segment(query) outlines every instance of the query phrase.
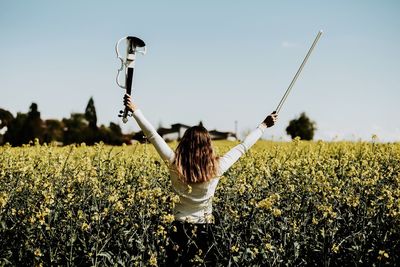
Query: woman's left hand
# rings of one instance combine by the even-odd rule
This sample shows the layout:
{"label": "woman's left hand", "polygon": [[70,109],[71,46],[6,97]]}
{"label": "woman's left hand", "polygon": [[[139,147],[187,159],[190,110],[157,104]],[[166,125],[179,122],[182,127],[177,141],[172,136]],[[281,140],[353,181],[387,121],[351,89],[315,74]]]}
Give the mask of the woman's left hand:
{"label": "woman's left hand", "polygon": [[131,96],[127,94],[125,94],[124,97],[124,104],[129,111],[133,112],[137,110],[138,108],[136,104],[134,103],[133,102]]}

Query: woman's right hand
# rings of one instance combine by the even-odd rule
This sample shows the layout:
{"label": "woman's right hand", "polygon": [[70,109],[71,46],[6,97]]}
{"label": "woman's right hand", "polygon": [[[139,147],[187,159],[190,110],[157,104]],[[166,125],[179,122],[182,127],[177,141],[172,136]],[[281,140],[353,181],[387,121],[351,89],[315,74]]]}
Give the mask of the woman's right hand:
{"label": "woman's right hand", "polygon": [[273,112],[269,115],[267,116],[263,122],[263,124],[265,124],[268,128],[273,126],[277,120],[278,113],[277,115],[275,110],[274,112]]}
{"label": "woman's right hand", "polygon": [[127,94],[125,94],[124,97],[124,104],[127,109],[132,112],[136,111],[138,108],[136,104],[134,103],[133,102],[131,96]]}

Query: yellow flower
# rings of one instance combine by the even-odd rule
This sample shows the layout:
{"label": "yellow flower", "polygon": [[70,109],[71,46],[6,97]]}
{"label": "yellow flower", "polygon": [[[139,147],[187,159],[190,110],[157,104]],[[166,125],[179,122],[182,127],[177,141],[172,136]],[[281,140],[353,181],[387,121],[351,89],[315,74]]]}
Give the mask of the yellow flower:
{"label": "yellow flower", "polygon": [[269,209],[271,208],[273,204],[272,203],[269,199],[265,199],[261,201],[257,204],[258,209],[259,208],[264,209]]}
{"label": "yellow flower", "polygon": [[35,215],[34,217],[33,215],[29,218],[29,222],[32,224],[34,224],[36,221]]}
{"label": "yellow flower", "polygon": [[246,190],[246,188],[244,184],[241,184],[239,187],[238,191],[240,195],[244,195],[243,194]]}
{"label": "yellow flower", "polygon": [[34,252],[34,255],[38,257],[41,257],[42,255],[41,250],[38,248],[36,248]]}
{"label": "yellow flower", "polygon": [[103,215],[108,215],[109,209],[110,208],[104,208],[103,213]]}
{"label": "yellow flower", "polygon": [[90,225],[85,222],[84,222],[81,227],[82,230],[84,231],[88,231],[90,229]]}
{"label": "yellow flower", "polygon": [[340,252],[339,251],[340,246],[335,243],[336,244],[333,244],[332,248],[332,252],[336,253]]}
{"label": "yellow flower", "polygon": [[230,250],[232,253],[235,253],[239,251],[239,246],[237,245],[233,245]]}
{"label": "yellow flower", "polygon": [[200,256],[204,253],[203,252],[201,249],[199,249],[197,254]]}
{"label": "yellow flower", "polygon": [[175,203],[179,203],[180,201],[180,197],[178,195],[174,195],[171,199],[172,202]]}
{"label": "yellow flower", "polygon": [[112,203],[117,201],[119,198],[119,196],[117,194],[113,194],[108,197],[108,201]]}
{"label": "yellow flower", "polygon": [[274,208],[273,211],[273,215],[276,217],[280,217],[282,213],[280,209],[276,208]]}
{"label": "yellow flower", "polygon": [[7,204],[9,197],[5,192],[2,192],[0,195],[0,208],[6,207],[4,206]]}
{"label": "yellow flower", "polygon": [[166,232],[164,227],[161,225],[159,225],[157,229],[156,235],[157,234],[159,236],[164,236],[164,237],[166,236]]}
{"label": "yellow flower", "polygon": [[190,194],[192,191],[192,185],[191,187],[188,183],[187,186],[187,192]]}
{"label": "yellow flower", "polygon": [[264,247],[266,251],[272,252],[274,247],[273,247],[271,243],[266,243]]}
{"label": "yellow flower", "polygon": [[289,190],[292,192],[296,191],[295,190],[295,186],[292,184],[289,185]]}
{"label": "yellow flower", "polygon": [[115,209],[119,212],[122,212],[124,209],[123,203],[121,201],[117,201],[115,205]]}
{"label": "yellow flower", "polygon": [[78,219],[81,220],[85,218],[85,215],[83,211],[82,210],[78,210],[78,214],[76,215],[78,215]]}
{"label": "yellow flower", "polygon": [[149,261],[149,265],[152,266],[158,266],[157,261],[156,255],[155,254],[151,254]]}
{"label": "yellow flower", "polygon": [[263,209],[267,209],[267,210],[271,209],[274,204],[280,199],[280,195],[276,193],[275,193],[260,201],[257,205],[257,207]]}
{"label": "yellow flower", "polygon": [[381,260],[384,258],[388,259],[389,258],[389,254],[383,250],[380,250],[379,253],[378,259]]}
{"label": "yellow flower", "polygon": [[173,222],[175,218],[174,219],[174,215],[170,214],[165,214],[167,215],[163,215],[161,219],[163,223],[167,223],[166,224]]}
{"label": "yellow flower", "polygon": [[92,216],[92,218],[91,216],[92,221],[98,221],[100,218],[100,216],[98,212],[95,212]]}
{"label": "yellow flower", "polygon": [[259,252],[258,248],[254,247],[253,249],[253,253],[254,255],[258,255],[259,253]]}

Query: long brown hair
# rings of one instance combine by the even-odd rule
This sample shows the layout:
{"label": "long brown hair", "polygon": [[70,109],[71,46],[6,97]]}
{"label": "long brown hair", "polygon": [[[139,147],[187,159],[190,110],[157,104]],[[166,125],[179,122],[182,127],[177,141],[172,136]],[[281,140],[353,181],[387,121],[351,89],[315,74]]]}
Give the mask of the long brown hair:
{"label": "long brown hair", "polygon": [[179,144],[176,149],[174,164],[182,180],[187,183],[198,183],[205,182],[216,176],[218,163],[217,157],[214,154],[211,142],[211,138],[207,130],[203,126],[199,125],[200,126],[194,126],[186,130]]}

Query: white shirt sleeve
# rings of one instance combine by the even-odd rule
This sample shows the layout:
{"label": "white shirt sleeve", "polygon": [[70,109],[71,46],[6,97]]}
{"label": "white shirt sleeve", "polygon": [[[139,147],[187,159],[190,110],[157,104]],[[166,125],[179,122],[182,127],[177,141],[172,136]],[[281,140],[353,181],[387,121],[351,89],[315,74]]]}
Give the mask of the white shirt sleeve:
{"label": "white shirt sleeve", "polygon": [[168,163],[172,163],[174,159],[175,155],[175,154],[165,141],[157,132],[151,124],[144,116],[141,110],[137,109],[134,113],[133,111],[133,116],[137,122],[139,126],[143,131],[146,136],[156,149],[158,153],[164,161],[167,161]]}
{"label": "white shirt sleeve", "polygon": [[239,144],[234,147],[229,151],[222,157],[219,160],[219,166],[218,175],[222,175],[225,172],[243,155],[253,146],[262,135],[267,127],[266,126],[265,124],[260,124],[258,127],[249,134],[247,136],[242,143]]}

